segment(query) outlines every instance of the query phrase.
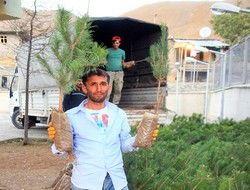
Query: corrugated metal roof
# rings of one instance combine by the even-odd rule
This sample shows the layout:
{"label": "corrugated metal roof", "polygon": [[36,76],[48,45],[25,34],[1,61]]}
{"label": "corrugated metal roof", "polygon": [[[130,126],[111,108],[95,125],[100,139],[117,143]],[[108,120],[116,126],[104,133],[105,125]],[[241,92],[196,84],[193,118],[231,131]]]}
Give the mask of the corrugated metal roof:
{"label": "corrugated metal roof", "polygon": [[218,40],[196,40],[180,39],[172,39],[176,42],[180,43],[193,44],[198,46],[211,47],[226,47],[230,45],[225,43],[224,43]]}

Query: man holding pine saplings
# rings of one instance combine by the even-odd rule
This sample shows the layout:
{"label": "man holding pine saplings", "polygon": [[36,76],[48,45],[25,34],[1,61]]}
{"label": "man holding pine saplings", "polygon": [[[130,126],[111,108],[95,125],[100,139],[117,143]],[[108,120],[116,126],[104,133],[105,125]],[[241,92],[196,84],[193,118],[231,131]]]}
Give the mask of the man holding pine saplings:
{"label": "man holding pine saplings", "polygon": [[[123,166],[122,152],[127,153],[138,149],[139,146],[134,146],[134,142],[138,140],[139,132],[134,138],[130,134],[130,127],[127,118],[126,113],[115,105],[106,100],[107,94],[113,89],[109,84],[109,75],[104,70],[98,69],[92,69],[85,73],[82,78],[83,84],[83,91],[89,97],[78,106],[68,111],[67,112],[73,139],[73,153],[74,159],[71,180],[72,190],[128,190],[127,181]],[[52,123],[51,122],[48,131],[50,139],[54,140],[57,133]],[[154,130],[150,135],[150,143],[154,140],[158,134],[158,130]],[[65,153],[57,151],[55,142],[52,146],[52,152],[55,154],[65,155]]]}

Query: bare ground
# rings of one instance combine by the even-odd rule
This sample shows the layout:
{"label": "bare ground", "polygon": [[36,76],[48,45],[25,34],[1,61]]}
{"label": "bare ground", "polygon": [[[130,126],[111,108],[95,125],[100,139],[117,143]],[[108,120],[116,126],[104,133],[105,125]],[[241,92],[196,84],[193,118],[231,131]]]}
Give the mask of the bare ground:
{"label": "bare ground", "polygon": [[51,186],[59,173],[68,161],[66,158],[61,158],[52,154],[51,151],[51,142],[44,140],[29,140],[28,145],[23,146],[21,139],[4,142],[0,142],[0,190],[40,190],[44,189],[51,190]]}

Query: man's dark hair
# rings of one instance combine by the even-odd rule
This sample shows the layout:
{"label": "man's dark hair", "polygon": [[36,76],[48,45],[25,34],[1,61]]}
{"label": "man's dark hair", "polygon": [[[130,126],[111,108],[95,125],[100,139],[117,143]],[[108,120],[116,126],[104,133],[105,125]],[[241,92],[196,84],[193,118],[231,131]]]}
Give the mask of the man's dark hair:
{"label": "man's dark hair", "polygon": [[103,76],[107,78],[107,80],[108,84],[110,80],[110,76],[102,69],[97,68],[95,69],[91,69],[85,72],[82,77],[82,81],[85,86],[86,84],[86,83],[89,77],[94,76]]}

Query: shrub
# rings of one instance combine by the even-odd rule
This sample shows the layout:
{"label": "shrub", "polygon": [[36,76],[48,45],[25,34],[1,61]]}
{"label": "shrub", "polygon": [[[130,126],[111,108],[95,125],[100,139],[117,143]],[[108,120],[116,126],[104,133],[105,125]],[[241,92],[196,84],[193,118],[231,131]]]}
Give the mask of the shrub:
{"label": "shrub", "polygon": [[[124,162],[129,184],[130,190],[181,190],[194,189],[199,190],[250,189],[250,168],[249,164],[250,152],[249,142],[250,130],[250,118],[240,122],[236,122],[232,120],[224,120],[217,123],[205,124],[201,115],[194,114],[190,117],[181,116],[175,118],[171,124],[166,126],[161,126],[159,135],[157,139],[153,144],[152,149],[141,149],[136,152],[124,154]],[[134,128],[134,134],[136,129]]]}

